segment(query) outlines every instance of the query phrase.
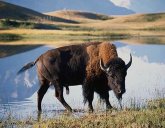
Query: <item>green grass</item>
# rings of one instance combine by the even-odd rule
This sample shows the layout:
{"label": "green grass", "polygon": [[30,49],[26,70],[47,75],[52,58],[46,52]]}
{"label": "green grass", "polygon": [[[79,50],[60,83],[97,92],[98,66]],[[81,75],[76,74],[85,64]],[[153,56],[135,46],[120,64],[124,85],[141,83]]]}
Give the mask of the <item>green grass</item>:
{"label": "green grass", "polygon": [[137,30],[150,31],[164,31],[165,29],[165,27],[164,26],[160,27],[156,26],[157,27],[153,26],[151,27],[138,29]]}
{"label": "green grass", "polygon": [[101,112],[96,112],[92,114],[87,114],[87,113],[82,116],[78,118],[73,116],[72,114],[64,115],[55,118],[51,118],[41,119],[38,121],[30,117],[28,119],[24,120],[17,120],[9,116],[10,117],[5,120],[0,120],[0,127],[21,127],[19,128],[25,127],[29,127],[40,128],[38,127],[47,128],[74,128],[78,128],[76,127],[83,128],[164,128],[165,126],[165,99],[158,99],[160,100],[156,100],[148,101],[148,105],[146,108],[136,109],[128,108],[124,110],[118,111],[120,110],[113,110]]}
{"label": "green grass", "polygon": [[30,22],[24,21],[19,21],[7,19],[3,19],[5,20],[0,20],[0,28],[3,29],[12,29],[16,28],[29,29],[46,29],[50,30],[54,29],[55,30],[59,30],[60,28],[55,25],[51,24],[41,23]]}
{"label": "green grass", "polygon": [[[7,33],[0,33],[0,41],[13,41],[22,39],[23,40],[42,40],[49,41],[47,40],[62,41],[75,41],[80,40],[84,41],[89,40],[108,39],[106,40],[115,39],[127,39],[131,37],[132,37],[132,35],[128,33],[115,33],[106,31],[92,30],[82,30],[74,33],[72,30],[69,32],[65,33],[65,31],[64,29],[64,33],[37,33],[25,34],[17,33],[19,34]],[[69,30],[72,28],[68,28]],[[62,27],[61,29],[63,29]]]}
{"label": "green grass", "polygon": [[160,15],[156,14],[148,14],[144,15],[144,16],[143,20],[144,19],[148,22],[153,22],[158,20],[164,17],[165,15],[163,14],[158,14]]}
{"label": "green grass", "polygon": [[95,30],[94,28],[86,27],[81,27],[75,24],[76,25],[62,24],[57,24],[59,25],[45,23],[41,23],[37,22],[39,23],[32,21],[34,22],[26,21],[12,20],[10,19],[2,19],[4,20],[0,20],[0,28],[3,29],[13,29],[17,28],[18,30],[18,28],[23,29],[40,29],[55,30],[65,30],[80,31],[86,31]]}
{"label": "green grass", "polygon": [[132,36],[128,34],[124,34],[110,33],[102,33],[98,35],[97,33],[89,32],[85,33],[74,33],[76,34],[70,33],[64,35],[62,34],[47,34],[45,37],[45,34],[37,35],[22,35],[23,39],[30,40],[39,40],[37,41],[41,40],[44,41],[42,40],[49,41],[70,41],[70,43],[80,41],[83,43],[85,42],[102,41],[110,41],[120,39],[127,39],[131,37]]}
{"label": "green grass", "polygon": [[0,34],[0,41],[7,41],[5,42],[14,41],[21,40],[23,37],[21,35],[17,34],[7,33],[2,33],[4,34]]}
{"label": "green grass", "polygon": [[34,28],[35,24],[31,22],[19,21],[7,19],[3,19],[5,20],[0,20],[0,28],[3,29],[20,28]]}

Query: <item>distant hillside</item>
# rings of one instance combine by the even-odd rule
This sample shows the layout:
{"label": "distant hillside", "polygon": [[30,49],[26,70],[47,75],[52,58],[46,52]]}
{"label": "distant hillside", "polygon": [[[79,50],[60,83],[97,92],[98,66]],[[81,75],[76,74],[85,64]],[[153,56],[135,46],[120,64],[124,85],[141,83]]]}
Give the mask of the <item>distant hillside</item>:
{"label": "distant hillside", "polygon": [[34,11],[30,9],[29,9],[19,6],[4,2],[0,1],[0,19],[5,19],[7,18],[21,20],[25,20],[36,19],[43,18],[44,16],[44,15],[38,12]]}
{"label": "distant hillside", "polygon": [[85,12],[70,10],[64,10],[60,11],[56,11],[47,13],[44,13],[51,16],[54,16],[67,19],[75,19],[73,20],[81,19],[85,19],[100,20],[105,20],[113,18],[111,17],[106,15],[93,13],[89,12]]}
{"label": "distant hillside", "polygon": [[148,14],[137,14],[120,17],[118,17],[117,16],[116,21],[124,23],[131,22],[140,22],[138,23],[145,22],[152,22],[161,21],[165,21],[165,13],[152,13]]}
{"label": "distant hillside", "polygon": [[33,9],[34,10],[41,12],[48,12],[62,10],[74,10],[87,12],[98,13],[108,15],[123,15],[132,14],[135,12],[131,10],[126,8],[117,6],[114,4],[109,0],[5,0],[5,1],[22,6]]}
{"label": "distant hillside", "polygon": [[40,13],[30,9],[15,5],[11,4],[6,2],[0,1],[0,19],[11,19],[25,21],[29,20],[38,21],[51,21],[60,22],[73,23],[77,23],[73,21],[72,20],[68,20],[61,18],[50,16],[48,16],[44,14]]}
{"label": "distant hillside", "polygon": [[124,16],[114,16],[114,18],[109,20],[103,21],[98,22],[100,23],[90,23],[85,26],[88,27],[93,27],[105,29],[135,29],[158,30],[164,30],[165,28],[165,13],[154,13],[152,14],[136,14]]}

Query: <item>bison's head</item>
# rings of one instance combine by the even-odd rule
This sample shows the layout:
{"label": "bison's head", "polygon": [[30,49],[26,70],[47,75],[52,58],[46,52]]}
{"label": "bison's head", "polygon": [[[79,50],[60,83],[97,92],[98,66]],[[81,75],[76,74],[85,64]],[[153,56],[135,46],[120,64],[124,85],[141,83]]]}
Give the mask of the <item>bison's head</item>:
{"label": "bison's head", "polygon": [[128,68],[130,67],[132,62],[132,57],[130,53],[130,60],[128,64],[124,64],[126,63],[120,58],[115,58],[113,59],[106,65],[103,64],[102,60],[100,60],[100,66],[103,71],[107,74],[108,84],[108,85],[114,92],[118,100],[121,101],[122,97],[122,96],[125,92],[126,91],[125,88],[125,76],[126,78]]}

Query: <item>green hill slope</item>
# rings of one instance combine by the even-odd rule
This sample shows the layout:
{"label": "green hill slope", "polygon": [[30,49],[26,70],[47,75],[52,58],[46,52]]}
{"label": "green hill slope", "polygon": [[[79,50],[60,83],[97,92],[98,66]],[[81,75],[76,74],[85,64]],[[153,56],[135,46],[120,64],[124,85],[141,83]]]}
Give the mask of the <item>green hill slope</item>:
{"label": "green hill slope", "polygon": [[33,10],[22,7],[8,3],[0,1],[0,19],[7,19],[5,18],[20,20],[26,20],[35,19],[39,19],[44,17],[44,15],[38,12],[34,11]]}

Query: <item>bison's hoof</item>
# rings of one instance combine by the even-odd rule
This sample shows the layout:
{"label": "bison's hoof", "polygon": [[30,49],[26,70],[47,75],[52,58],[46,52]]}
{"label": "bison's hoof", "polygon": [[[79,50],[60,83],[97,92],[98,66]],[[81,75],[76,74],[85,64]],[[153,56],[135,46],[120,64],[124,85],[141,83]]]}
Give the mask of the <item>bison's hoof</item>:
{"label": "bison's hoof", "polygon": [[111,106],[107,106],[106,109],[109,110],[114,108]]}
{"label": "bison's hoof", "polygon": [[42,109],[38,109],[38,113],[42,113]]}
{"label": "bison's hoof", "polygon": [[106,111],[110,111],[114,108],[112,106],[108,106],[106,109]]}
{"label": "bison's hoof", "polygon": [[93,109],[89,109],[88,112],[89,113],[93,113],[95,111]]}
{"label": "bison's hoof", "polygon": [[75,111],[71,109],[67,109],[67,112],[72,113]]}

